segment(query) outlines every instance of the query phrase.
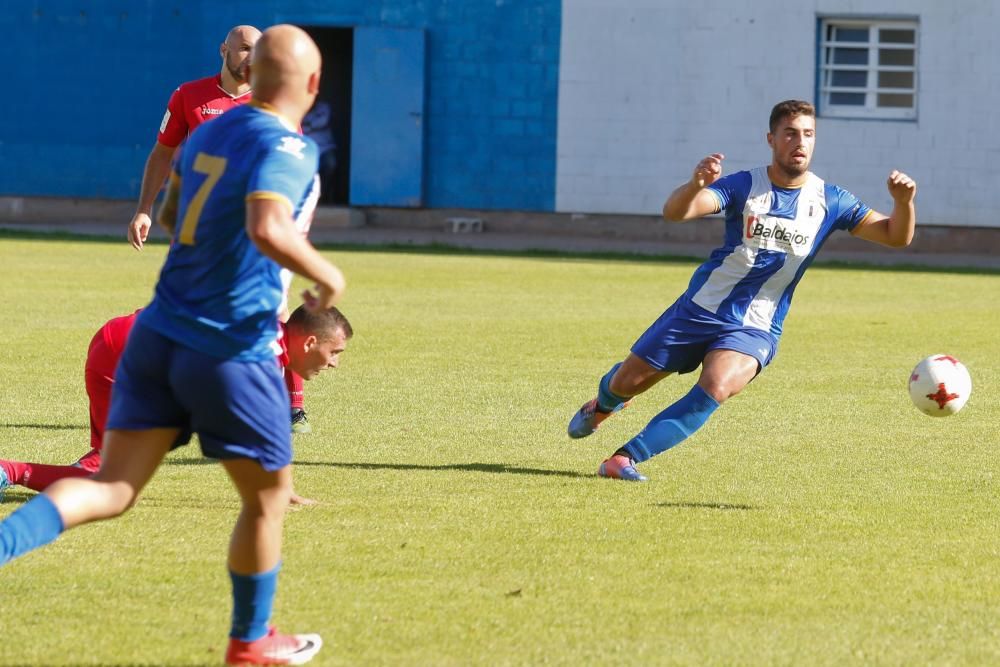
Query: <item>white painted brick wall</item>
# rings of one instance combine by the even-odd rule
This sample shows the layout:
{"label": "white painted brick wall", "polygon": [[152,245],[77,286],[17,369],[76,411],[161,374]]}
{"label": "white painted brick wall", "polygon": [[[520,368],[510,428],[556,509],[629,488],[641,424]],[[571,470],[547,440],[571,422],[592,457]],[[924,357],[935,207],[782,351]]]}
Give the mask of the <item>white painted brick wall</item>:
{"label": "white painted brick wall", "polygon": [[817,21],[819,16],[918,17],[918,121],[898,121],[820,118],[813,170],[824,179],[847,188],[878,210],[888,212],[892,207],[884,182],[891,168],[903,169],[918,181],[918,219],[924,224],[1000,226],[1000,2],[994,0],[679,0],[564,0],[559,91],[556,209],[565,212],[658,213],[669,191],[688,178],[696,162],[709,152],[724,152],[726,173],[769,163],[771,154],[765,139],[772,104],[791,97],[815,102]]}

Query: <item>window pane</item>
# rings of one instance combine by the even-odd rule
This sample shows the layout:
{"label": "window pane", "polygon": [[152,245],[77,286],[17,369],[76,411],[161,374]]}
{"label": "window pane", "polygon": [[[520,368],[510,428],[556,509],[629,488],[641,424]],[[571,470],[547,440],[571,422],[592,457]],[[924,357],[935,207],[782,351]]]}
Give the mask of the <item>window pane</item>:
{"label": "window pane", "polygon": [[839,87],[865,87],[867,83],[868,72],[864,71],[843,71],[835,70],[832,72],[831,85]]}
{"label": "window pane", "polygon": [[834,92],[830,94],[830,105],[864,106],[865,100],[865,93],[842,93]]}
{"label": "window pane", "polygon": [[916,47],[920,23],[916,20],[863,18],[845,15],[822,20],[819,36],[821,52],[816,74],[822,95],[822,101],[832,117],[861,117],[902,119],[915,117],[917,101],[917,58]]}
{"label": "window pane", "polygon": [[880,32],[880,41],[886,43],[915,44],[915,31],[911,29],[882,29]]}
{"label": "window pane", "polygon": [[907,49],[879,49],[879,64],[893,66],[913,66],[915,61],[914,59],[915,51]]}
{"label": "window pane", "polygon": [[878,79],[878,86],[881,88],[913,88],[914,82],[914,72],[879,72]]}
{"label": "window pane", "polygon": [[880,107],[913,108],[913,95],[909,94],[878,94],[878,106]]}
{"label": "window pane", "polygon": [[832,26],[830,41],[847,42],[869,42],[869,28],[865,27],[853,27],[849,28],[845,27]]}
{"label": "window pane", "polygon": [[833,58],[832,62],[835,64],[868,65],[868,49],[844,48],[833,48]]}

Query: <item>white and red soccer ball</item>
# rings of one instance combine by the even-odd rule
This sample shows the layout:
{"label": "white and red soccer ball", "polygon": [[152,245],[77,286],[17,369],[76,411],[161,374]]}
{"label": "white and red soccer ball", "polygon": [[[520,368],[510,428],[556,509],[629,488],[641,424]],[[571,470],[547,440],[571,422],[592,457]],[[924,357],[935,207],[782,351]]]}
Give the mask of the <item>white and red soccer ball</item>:
{"label": "white and red soccer ball", "polygon": [[914,404],[922,412],[930,416],[941,417],[953,415],[963,408],[971,394],[972,386],[971,378],[966,368],[959,360],[949,355],[940,354],[930,356],[919,362],[910,375],[909,384],[909,393]]}

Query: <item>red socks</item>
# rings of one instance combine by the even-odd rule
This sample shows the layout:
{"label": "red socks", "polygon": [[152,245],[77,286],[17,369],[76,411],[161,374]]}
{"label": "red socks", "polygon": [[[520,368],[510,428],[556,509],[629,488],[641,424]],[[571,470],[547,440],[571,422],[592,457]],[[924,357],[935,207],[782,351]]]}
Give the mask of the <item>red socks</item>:
{"label": "red socks", "polygon": [[0,461],[0,466],[4,469],[11,484],[21,485],[36,491],[42,491],[55,481],[69,477],[86,477],[91,475],[94,471],[71,465],[52,465],[6,461]]}
{"label": "red socks", "polygon": [[289,394],[291,409],[304,409],[304,381],[302,377],[296,373],[290,368],[286,367],[284,374],[285,381]]}

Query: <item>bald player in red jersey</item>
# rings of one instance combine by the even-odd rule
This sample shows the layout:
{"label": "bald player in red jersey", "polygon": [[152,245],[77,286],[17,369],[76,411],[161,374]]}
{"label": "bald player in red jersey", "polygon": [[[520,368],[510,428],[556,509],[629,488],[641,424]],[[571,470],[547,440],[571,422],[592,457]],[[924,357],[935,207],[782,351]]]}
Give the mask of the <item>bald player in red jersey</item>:
{"label": "bald player in red jersey", "polygon": [[171,162],[178,147],[199,125],[216,117],[227,111],[250,101],[251,91],[248,74],[249,54],[261,33],[256,27],[242,24],[231,29],[220,47],[222,66],[219,74],[185,83],[178,87],[171,96],[154,145],[146,162],[137,209],[128,229],[128,240],[139,251],[147,238],[151,225],[152,206],[170,172]]}
{"label": "bald player in red jersey", "polygon": [[[4,460],[0,460],[0,494],[8,485],[20,485],[40,492],[57,480],[68,477],[88,477],[100,468],[104,431],[109,409],[115,370],[139,310],[131,314],[111,319],[100,328],[91,340],[85,366],[85,384],[90,406],[91,450],[73,465],[53,465]],[[280,352],[276,359],[282,367],[294,370],[305,379],[311,379],[324,370],[338,367],[339,357],[353,333],[350,323],[336,307],[320,313],[310,313],[300,306],[290,316],[287,323],[281,323]],[[293,504],[313,504],[309,500],[293,494]]]}

